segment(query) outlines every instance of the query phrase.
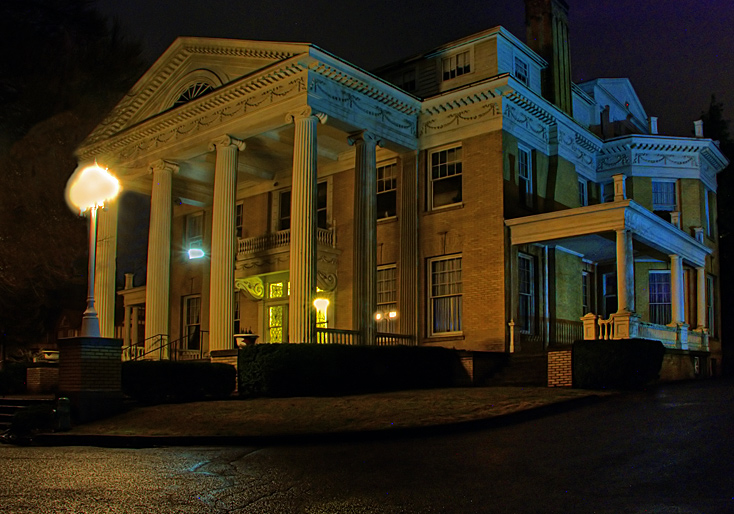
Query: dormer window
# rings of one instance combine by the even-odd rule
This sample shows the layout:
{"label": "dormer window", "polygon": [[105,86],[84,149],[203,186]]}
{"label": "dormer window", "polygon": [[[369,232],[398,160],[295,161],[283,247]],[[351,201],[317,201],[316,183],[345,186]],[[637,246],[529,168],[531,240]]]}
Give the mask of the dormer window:
{"label": "dormer window", "polygon": [[514,76],[522,83],[527,86],[529,85],[529,81],[528,66],[526,62],[519,58],[515,56],[514,63]]}
{"label": "dormer window", "polygon": [[442,62],[442,69],[443,71],[442,80],[446,81],[469,73],[471,72],[470,55],[470,51],[466,49],[466,51],[452,55],[452,56],[444,58]]}
{"label": "dormer window", "polygon": [[214,89],[210,84],[204,83],[197,83],[190,86],[180,95],[178,99],[174,102],[173,107],[177,107],[206,94]]}

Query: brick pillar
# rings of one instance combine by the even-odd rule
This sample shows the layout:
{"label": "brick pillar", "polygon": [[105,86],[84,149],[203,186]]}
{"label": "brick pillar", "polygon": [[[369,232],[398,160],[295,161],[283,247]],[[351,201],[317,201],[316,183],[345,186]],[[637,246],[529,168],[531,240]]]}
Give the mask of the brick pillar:
{"label": "brick pillar", "polygon": [[59,340],[59,395],[71,399],[73,419],[77,422],[86,422],[112,415],[122,409],[121,372],[121,351],[122,343],[121,339],[87,337],[78,337]]}
{"label": "brick pillar", "polygon": [[573,387],[572,346],[553,349],[549,348],[548,355],[548,387]]}

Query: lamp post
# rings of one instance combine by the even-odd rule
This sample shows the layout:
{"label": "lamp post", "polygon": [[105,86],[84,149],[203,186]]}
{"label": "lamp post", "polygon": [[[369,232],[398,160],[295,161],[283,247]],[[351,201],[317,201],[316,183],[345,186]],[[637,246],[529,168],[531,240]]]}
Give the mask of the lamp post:
{"label": "lamp post", "polygon": [[94,164],[75,171],[67,182],[66,191],[67,202],[78,210],[82,216],[87,210],[89,214],[89,253],[87,303],[82,321],[81,332],[81,337],[100,337],[100,329],[99,320],[95,307],[94,291],[96,248],[97,211],[107,201],[113,200],[118,194],[120,190],[120,185],[117,178],[95,162]]}

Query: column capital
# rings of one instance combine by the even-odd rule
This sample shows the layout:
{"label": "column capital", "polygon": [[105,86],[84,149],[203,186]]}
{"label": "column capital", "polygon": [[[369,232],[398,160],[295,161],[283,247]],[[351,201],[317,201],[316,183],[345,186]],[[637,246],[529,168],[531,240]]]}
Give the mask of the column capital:
{"label": "column capital", "polygon": [[209,150],[213,151],[219,148],[231,147],[232,146],[236,147],[240,151],[244,151],[246,145],[244,141],[235,138],[229,135],[225,134],[214,139],[210,142],[209,146]]}
{"label": "column capital", "polygon": [[302,119],[307,118],[315,117],[322,124],[326,123],[328,116],[323,113],[318,113],[314,112],[310,106],[306,106],[296,109],[287,113],[285,119],[286,123],[295,122]]}
{"label": "column capital", "polygon": [[173,174],[178,173],[180,167],[177,163],[161,159],[150,163],[149,168],[149,173],[153,174],[164,171],[169,171]]}
{"label": "column capital", "polygon": [[381,141],[379,137],[373,133],[367,130],[363,130],[355,132],[349,134],[347,139],[349,144],[352,146],[361,141],[376,146],[381,146]]}

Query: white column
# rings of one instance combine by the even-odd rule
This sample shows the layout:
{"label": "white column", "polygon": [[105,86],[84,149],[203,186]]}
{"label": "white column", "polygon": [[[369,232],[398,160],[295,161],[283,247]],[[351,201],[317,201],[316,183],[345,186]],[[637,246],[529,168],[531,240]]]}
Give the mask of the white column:
{"label": "white column", "polygon": [[707,313],[706,304],[706,278],[705,267],[696,267],[697,285],[697,326],[700,330],[707,328],[707,322],[706,317]]}
{"label": "white column", "polygon": [[309,106],[287,115],[286,120],[295,123],[291,207],[290,250],[290,275],[291,291],[289,305],[289,343],[315,342],[315,309],[312,304],[316,288],[316,261],[317,257],[316,238],[317,143],[317,126],[319,121],[324,122],[326,116],[313,114]]}
{"label": "white column", "polygon": [[[169,331],[170,260],[171,247],[172,183],[172,175],[178,171],[178,165],[167,161],[159,160],[151,165],[151,172],[153,176],[149,233],[146,288],[145,335],[146,352],[158,347],[161,343],[159,336],[163,335],[164,341],[168,341]],[[147,358],[168,358],[167,346],[161,353],[147,354]],[[133,326],[134,331],[138,328]]]}
{"label": "white column", "polygon": [[362,345],[376,345],[376,325],[374,317],[377,309],[377,278],[376,211],[376,147],[379,142],[375,136],[365,131],[350,135],[349,141],[355,148],[354,224],[353,265],[354,274],[353,283],[353,326],[360,334]]}
{"label": "white column", "polygon": [[634,272],[634,259],[633,252],[632,235],[630,231],[626,229],[621,229],[616,231],[617,280],[618,313],[635,312]]}
{"label": "white column", "polygon": [[95,278],[95,305],[99,320],[101,337],[114,338],[115,312],[115,301],[117,233],[118,209],[118,201],[114,200],[105,205],[105,209],[98,209],[98,215]]}
{"label": "white column", "polygon": [[216,150],[216,157],[212,222],[212,239],[211,248],[209,346],[209,351],[230,349],[234,347],[234,264],[236,248],[235,227],[235,208],[238,152],[244,150],[245,143],[226,135],[211,142],[210,150]]}
{"label": "white column", "polygon": [[682,259],[679,255],[670,255],[671,267],[671,309],[672,313],[671,324],[677,324],[684,323],[684,283]]}

